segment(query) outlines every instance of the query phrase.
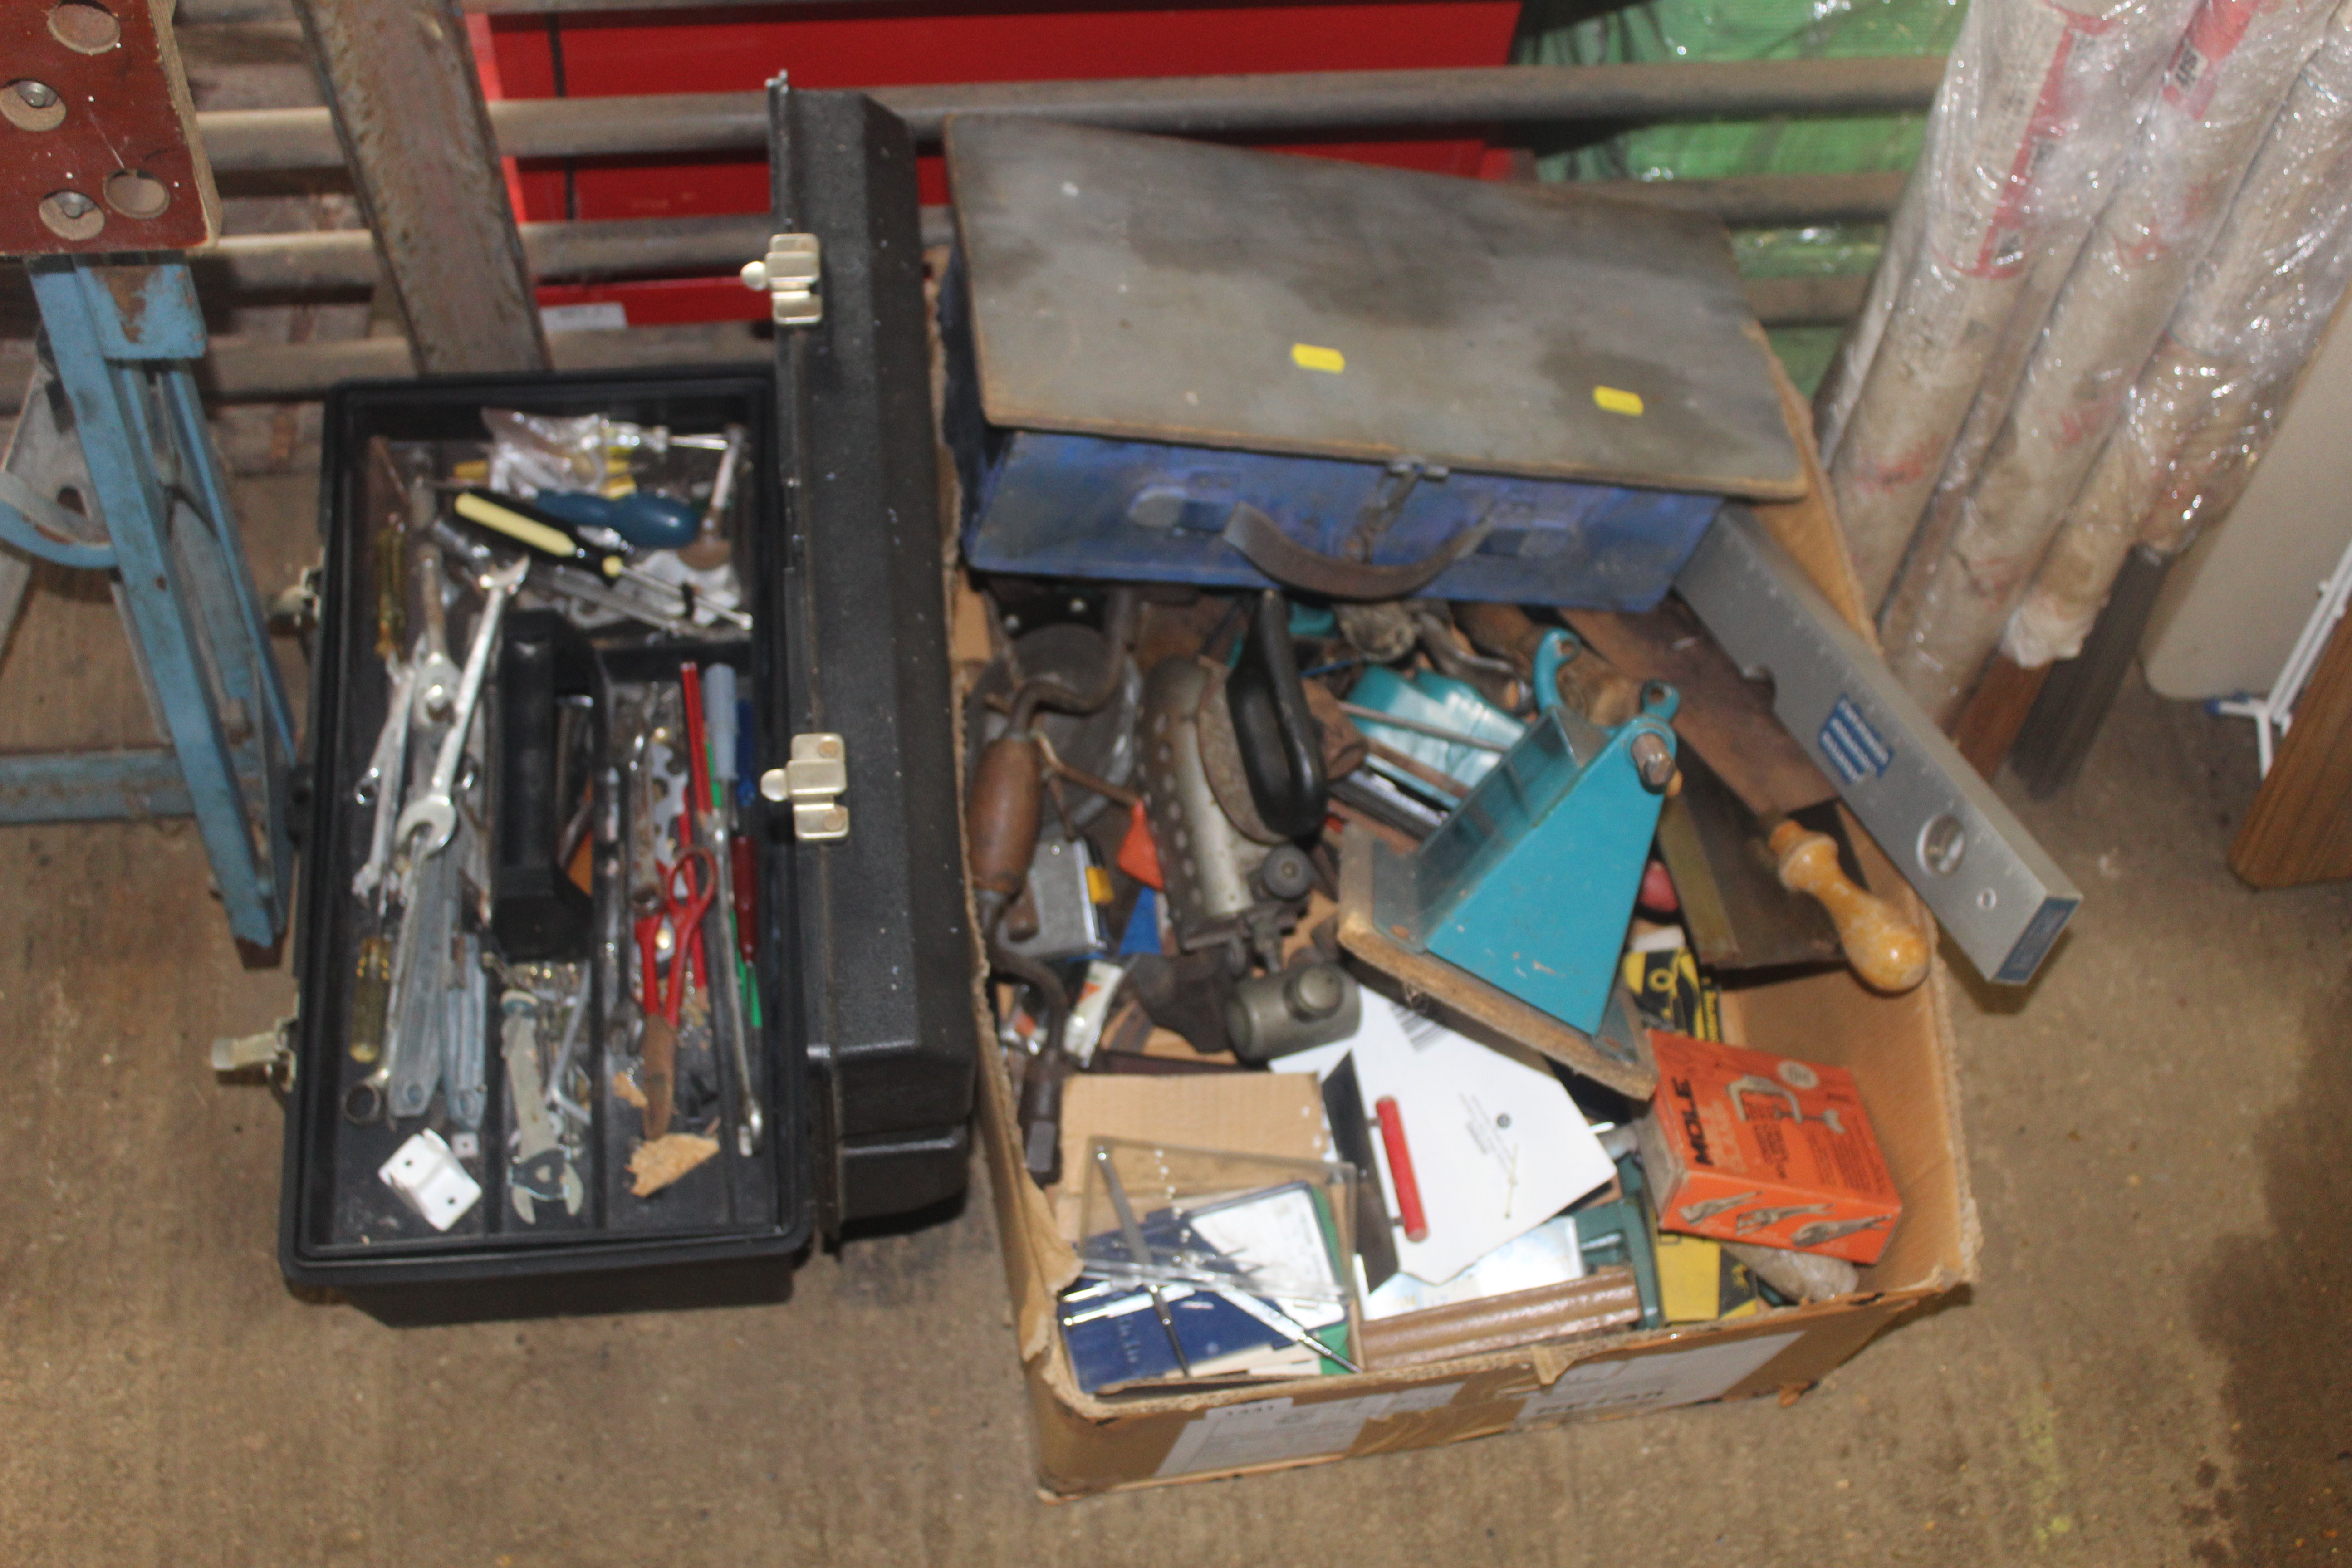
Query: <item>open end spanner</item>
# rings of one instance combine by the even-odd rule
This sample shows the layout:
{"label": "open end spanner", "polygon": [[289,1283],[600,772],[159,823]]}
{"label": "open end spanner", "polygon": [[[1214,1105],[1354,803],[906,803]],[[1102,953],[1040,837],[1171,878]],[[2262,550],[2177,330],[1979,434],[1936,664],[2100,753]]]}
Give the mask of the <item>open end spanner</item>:
{"label": "open end spanner", "polygon": [[444,858],[435,857],[407,867],[401,875],[403,915],[390,963],[390,1004],[384,1019],[381,1053],[372,1072],[349,1087],[343,1104],[345,1118],[358,1124],[374,1124],[393,1115],[422,1115],[441,1076],[440,1032],[446,1020],[440,998],[446,987],[446,963],[454,910],[454,871]]}
{"label": "open end spanner", "polygon": [[386,717],[373,751],[370,763],[353,794],[361,805],[372,805],[375,813],[368,859],[352,877],[353,896],[375,901],[380,913],[384,879],[390,868],[403,785],[406,775],[406,756],[411,705],[418,667],[394,658],[386,661],[392,680]]}
{"label": "open end spanner", "polygon": [[478,581],[487,595],[471,639],[447,731],[443,736],[435,768],[424,795],[404,807],[395,826],[395,843],[408,843],[414,834],[422,837],[415,852],[430,856],[446,847],[458,821],[452,793],[481,691],[488,660],[506,607],[527,575],[527,558],[484,574]]}
{"label": "open end spanner", "polygon": [[460,676],[459,668],[449,657],[446,649],[444,557],[436,544],[421,544],[415,554],[415,576],[420,595],[423,623],[422,647],[415,661],[417,676],[411,691],[417,723],[434,727],[446,722],[450,717]]}

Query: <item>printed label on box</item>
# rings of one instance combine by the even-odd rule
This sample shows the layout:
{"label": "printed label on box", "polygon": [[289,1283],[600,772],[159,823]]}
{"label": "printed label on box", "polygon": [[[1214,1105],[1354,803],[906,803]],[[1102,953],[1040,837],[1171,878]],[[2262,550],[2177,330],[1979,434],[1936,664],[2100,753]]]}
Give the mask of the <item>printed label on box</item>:
{"label": "printed label on box", "polygon": [[1462,1385],[1456,1383],[1297,1406],[1289,1396],[1211,1409],[1187,1425],[1156,1473],[1160,1478],[1252,1468],[1347,1452],[1370,1419],[1439,1407],[1450,1403]]}
{"label": "printed label on box", "polygon": [[1552,1386],[1527,1398],[1515,1423],[1519,1426],[1566,1414],[1618,1413],[1657,1409],[1716,1399],[1770,1361],[1780,1350],[1802,1336],[1799,1331],[1727,1343],[1696,1346],[1687,1350],[1633,1359],[1585,1363],[1569,1368]]}
{"label": "printed label on box", "polygon": [[1864,1265],[1878,1262],[1903,1208],[1853,1076],[1847,1070],[1655,1030],[1649,1033],[1659,1077],[1658,1095],[1635,1127],[1661,1228],[1738,1242],[1825,1254]]}
{"label": "printed label on box", "polygon": [[1451,1404],[1463,1384],[1457,1382],[1404,1390],[1381,1397],[1382,1407],[1371,1413],[1368,1419],[1387,1417],[1443,1407]]}

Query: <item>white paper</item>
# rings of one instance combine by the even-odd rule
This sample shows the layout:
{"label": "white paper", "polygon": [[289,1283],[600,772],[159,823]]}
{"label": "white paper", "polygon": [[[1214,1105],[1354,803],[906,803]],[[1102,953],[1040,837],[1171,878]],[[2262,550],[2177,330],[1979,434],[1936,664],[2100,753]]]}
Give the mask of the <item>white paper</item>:
{"label": "white paper", "polygon": [[1209,1410],[1188,1424],[1156,1473],[1162,1478],[1213,1471],[1239,1469],[1347,1452],[1369,1420],[1435,1408],[1450,1404],[1463,1384],[1458,1382],[1300,1405],[1286,1396]]}
{"label": "white paper", "polygon": [[1646,1411],[1716,1399],[1770,1361],[1780,1350],[1802,1336],[1799,1331],[1726,1343],[1711,1344],[1633,1359],[1584,1363],[1569,1368],[1552,1386],[1527,1398],[1517,1415],[1517,1426],[1560,1415]]}
{"label": "white paper", "polygon": [[1545,1223],[1483,1258],[1444,1285],[1430,1285],[1401,1271],[1363,1297],[1363,1316],[1369,1321],[1381,1321],[1417,1311],[1565,1283],[1581,1278],[1585,1271],[1573,1218],[1562,1216]]}
{"label": "white paper", "polygon": [[[1397,1100],[1429,1227],[1427,1238],[1416,1244],[1395,1233],[1400,1268],[1423,1281],[1441,1286],[1489,1253],[1538,1226],[1612,1177],[1614,1167],[1559,1081],[1535,1054],[1476,1042],[1366,991],[1360,1029],[1348,1041],[1279,1059],[1278,1069],[1325,1074],[1351,1054],[1368,1114],[1383,1097]],[[1381,1178],[1393,1205],[1396,1187],[1382,1141],[1372,1140]]]}
{"label": "white paper", "polygon": [[1316,1200],[1304,1186],[1292,1185],[1242,1201],[1189,1212],[1185,1217],[1190,1228],[1264,1295],[1335,1302],[1344,1296],[1332,1271],[1328,1241]]}

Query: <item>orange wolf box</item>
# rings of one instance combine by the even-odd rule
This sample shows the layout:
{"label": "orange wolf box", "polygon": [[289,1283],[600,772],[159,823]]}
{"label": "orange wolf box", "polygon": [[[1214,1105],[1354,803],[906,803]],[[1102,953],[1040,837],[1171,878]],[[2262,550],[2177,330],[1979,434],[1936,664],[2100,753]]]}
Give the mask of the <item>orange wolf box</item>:
{"label": "orange wolf box", "polygon": [[1726,1240],[1825,1254],[1865,1266],[1878,1261],[1902,1207],[1850,1071],[1659,1031],[1651,1032],[1660,1080],[1650,1111],[1640,1122],[1641,1148],[1662,1228]]}

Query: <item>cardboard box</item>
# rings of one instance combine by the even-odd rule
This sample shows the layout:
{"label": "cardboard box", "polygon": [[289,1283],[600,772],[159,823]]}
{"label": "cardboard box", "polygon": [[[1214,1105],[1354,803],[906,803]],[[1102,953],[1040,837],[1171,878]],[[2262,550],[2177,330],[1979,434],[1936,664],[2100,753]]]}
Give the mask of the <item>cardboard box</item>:
{"label": "cardboard box", "polygon": [[[1726,992],[1721,1011],[1728,1041],[1846,1069],[1874,1109],[1881,1153],[1905,1218],[1852,1296],[1722,1322],[1578,1337],[1356,1375],[1304,1379],[1280,1385],[1105,1401],[1077,1392],[1056,1331],[1055,1297],[1077,1274],[1050,1201],[1024,1173],[1013,1101],[981,987],[973,993],[984,1052],[978,1115],[1038,1446],[1041,1489],[1055,1499],[1426,1447],[1526,1428],[1807,1388],[1883,1331],[1973,1279],[1979,1237],[1965,1163],[1946,973],[1939,959],[1924,985],[1901,997],[1875,994],[1839,970]],[[1813,497],[1756,510],[1848,618],[1870,635],[1809,441],[1803,441]],[[956,648],[977,660],[988,647],[979,595],[954,581]],[[1865,837],[1855,846],[1874,875],[1895,876]],[[1806,428],[1803,405],[1783,386],[1793,426]],[[1929,930],[1926,909],[1906,897],[1909,913]]]}
{"label": "cardboard box", "polygon": [[1660,1228],[1690,1235],[1818,1253],[1864,1265],[1877,1262],[1901,1214],[1901,1199],[1889,1177],[1853,1075],[1841,1068],[1654,1030],[1650,1037],[1659,1073],[1658,1095],[1638,1126],[1643,1172],[1652,1184]]}

